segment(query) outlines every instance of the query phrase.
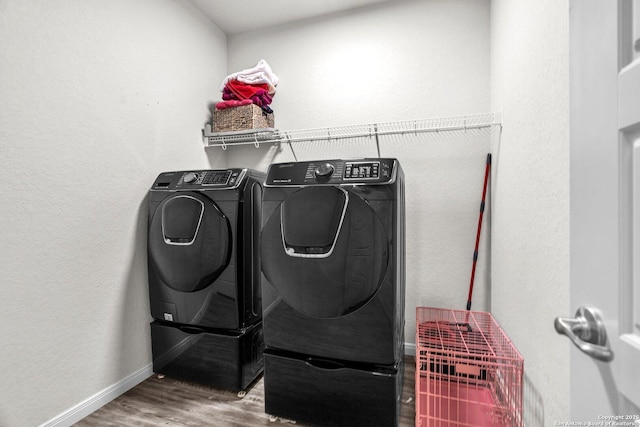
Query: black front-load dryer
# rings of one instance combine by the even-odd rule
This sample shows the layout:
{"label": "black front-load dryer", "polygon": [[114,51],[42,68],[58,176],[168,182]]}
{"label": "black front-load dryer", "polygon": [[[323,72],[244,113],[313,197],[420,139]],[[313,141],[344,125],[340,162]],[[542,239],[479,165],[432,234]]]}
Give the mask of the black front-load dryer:
{"label": "black front-load dryer", "polygon": [[[148,266],[151,315],[155,319],[151,329],[155,371],[191,379],[196,378],[211,378],[210,384],[233,389],[242,389],[254,374],[247,374],[246,369],[260,373],[262,368],[261,281],[259,243],[263,173],[247,169],[225,169],[170,172],[159,174],[150,191],[148,230]],[[228,367],[237,363],[237,373]]]}
{"label": "black front-load dryer", "polygon": [[166,172],[159,175],[150,191],[148,242],[149,288],[152,315],[155,319],[195,326],[223,329],[240,329],[260,321],[261,314],[259,248],[258,244],[261,218],[260,209],[264,174],[247,169],[229,169],[180,172]]}
{"label": "black front-load dryer", "polygon": [[261,238],[261,252],[263,277],[263,328],[265,343],[265,406],[267,413],[319,425],[393,425],[397,423],[401,391],[404,330],[405,269],[404,264],[404,174],[396,159],[361,159],[357,160],[330,160],[274,164],[267,171],[263,199],[263,224]]}

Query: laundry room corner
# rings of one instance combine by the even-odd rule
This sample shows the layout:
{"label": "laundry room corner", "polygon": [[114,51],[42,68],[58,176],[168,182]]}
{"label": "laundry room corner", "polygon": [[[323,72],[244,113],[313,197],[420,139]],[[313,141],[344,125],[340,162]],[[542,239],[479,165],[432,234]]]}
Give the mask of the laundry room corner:
{"label": "laundry room corner", "polygon": [[[616,259],[587,262],[605,250],[587,252],[602,239],[589,225],[607,223],[614,244],[615,224],[582,209],[594,197],[607,192],[607,219],[617,215],[615,179],[590,196],[593,164],[603,167],[594,145],[574,133],[577,100],[591,91],[576,58],[591,64],[600,38],[599,8],[607,9],[606,35],[614,37],[612,16],[622,23],[628,57],[633,49],[631,19],[640,0],[606,3],[578,0],[353,0],[338,2],[249,2],[253,6],[236,11],[222,0],[113,0],[102,2],[71,0],[0,0],[0,198],[2,297],[0,301],[0,378],[0,427],[163,423],[257,425],[420,425],[417,409],[431,404],[422,379],[445,376],[447,385],[472,378],[474,388],[490,376],[498,379],[497,397],[517,404],[514,424],[538,427],[569,418],[586,406],[627,408],[611,382],[600,384],[611,396],[579,403],[577,362],[591,371],[624,373],[622,366],[587,359],[553,328],[555,316],[567,316],[577,294],[575,269],[614,272]],[[421,344],[424,331],[443,331],[446,336],[479,337],[469,321],[422,319],[420,311],[489,312],[519,366],[506,376],[442,360],[430,363]],[[251,90],[261,89],[260,100],[230,99],[229,74],[255,66],[261,72],[271,68]],[[221,111],[244,108],[252,123],[238,131],[215,130]],[[444,405],[450,415],[466,417],[464,409]],[[608,324],[630,320],[617,313],[606,318]],[[601,124],[595,120],[582,130],[593,135]],[[612,104],[592,102],[594,115]],[[605,67],[619,66],[610,56]]]}
{"label": "laundry room corner", "polygon": [[[489,1],[427,1],[386,2],[360,9],[262,30],[229,35],[229,68],[235,70],[250,66],[259,58],[265,58],[281,80],[272,104],[276,128],[283,130],[311,129],[403,120],[457,116],[489,111]],[[416,306],[466,307],[486,157],[491,148],[491,131],[479,130],[424,135],[379,136],[380,155],[398,158],[406,174],[407,244],[407,294],[405,341],[408,354],[413,352]],[[328,139],[290,144],[283,141],[277,147],[264,144],[257,148],[252,145],[227,148],[229,165],[261,169],[273,162],[378,156],[373,138],[332,139],[327,131]],[[488,209],[481,245],[474,294],[474,309],[490,310],[489,247],[488,243],[490,214]],[[207,150],[223,151],[212,147]]]}

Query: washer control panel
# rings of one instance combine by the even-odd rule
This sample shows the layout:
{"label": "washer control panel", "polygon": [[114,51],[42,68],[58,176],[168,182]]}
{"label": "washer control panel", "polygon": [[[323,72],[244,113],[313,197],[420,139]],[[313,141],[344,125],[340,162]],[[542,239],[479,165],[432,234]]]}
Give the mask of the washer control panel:
{"label": "washer control panel", "polygon": [[384,184],[392,182],[395,178],[394,170],[397,160],[390,158],[380,159],[339,160],[326,160],[272,164],[269,168],[265,182],[265,186],[296,186],[325,184],[330,185]]}
{"label": "washer control panel", "polygon": [[166,172],[159,175],[153,185],[151,190],[176,190],[199,189],[226,189],[238,187],[245,173],[245,169],[227,169],[225,170],[206,170]]}

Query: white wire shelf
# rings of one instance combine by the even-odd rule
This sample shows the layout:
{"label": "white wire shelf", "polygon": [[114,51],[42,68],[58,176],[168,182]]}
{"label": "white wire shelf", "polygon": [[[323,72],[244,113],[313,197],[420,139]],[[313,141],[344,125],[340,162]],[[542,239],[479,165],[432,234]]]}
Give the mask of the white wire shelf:
{"label": "white wire shelf", "polygon": [[211,131],[211,125],[207,124],[203,132],[204,146],[209,147],[221,147],[225,149],[230,145],[247,145],[254,144],[257,148],[260,144],[271,143],[286,143],[290,144],[299,142],[328,141],[368,137],[378,143],[378,137],[388,135],[418,134],[428,132],[443,132],[487,128],[501,125],[499,113],[483,113],[471,115],[376,123],[320,128],[292,130],[286,131],[272,128],[260,129],[254,129],[245,131],[216,133]]}

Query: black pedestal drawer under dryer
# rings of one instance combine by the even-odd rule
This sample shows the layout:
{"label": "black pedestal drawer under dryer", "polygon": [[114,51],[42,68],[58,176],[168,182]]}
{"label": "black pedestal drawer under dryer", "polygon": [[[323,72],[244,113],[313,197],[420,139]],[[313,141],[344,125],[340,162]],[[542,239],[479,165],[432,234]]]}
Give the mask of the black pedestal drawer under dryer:
{"label": "black pedestal drawer under dryer", "polygon": [[330,160],[274,164],[270,166],[265,182],[263,201],[263,226],[261,240],[263,279],[263,328],[265,340],[265,411],[269,414],[318,425],[373,426],[393,426],[398,424],[403,374],[405,268],[404,175],[396,159],[362,159],[358,160]]}
{"label": "black pedestal drawer under dryer", "polygon": [[261,278],[258,241],[260,232],[262,185],[264,174],[248,169],[228,169],[224,170],[205,170],[161,173],[156,179],[150,191],[148,233],[148,263],[150,304],[153,321],[151,325],[152,347],[154,371],[187,380],[236,391],[244,389],[263,371],[263,348],[261,296]]}

